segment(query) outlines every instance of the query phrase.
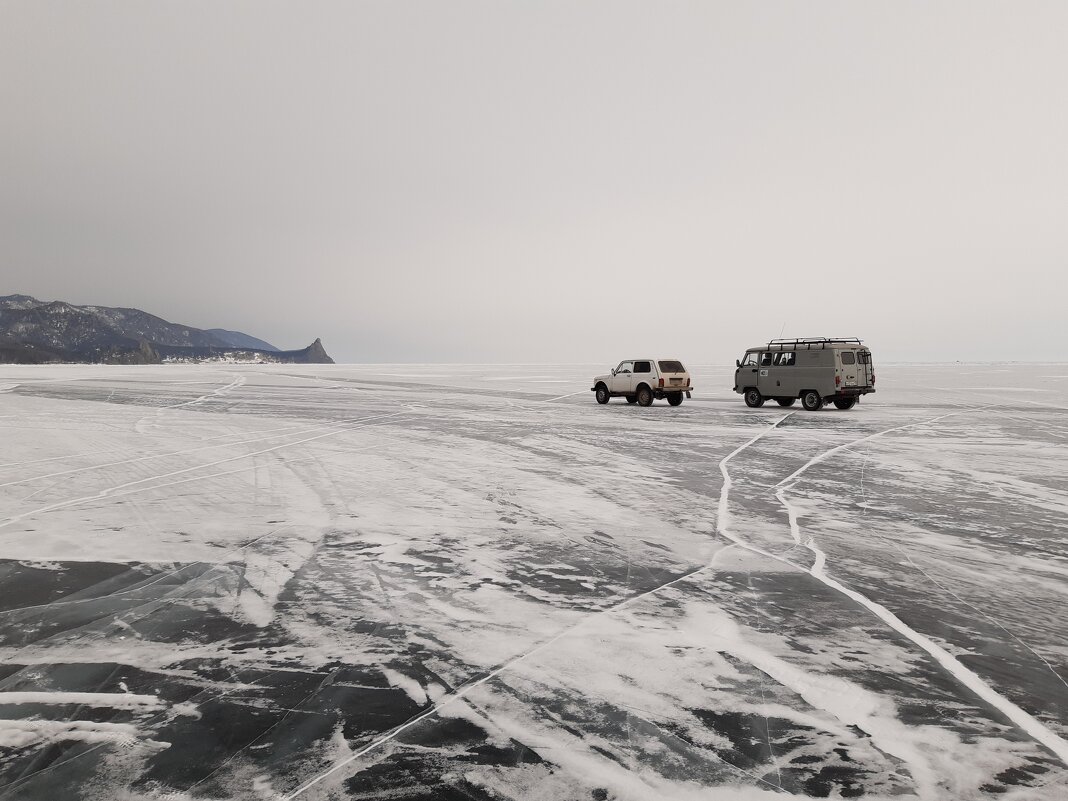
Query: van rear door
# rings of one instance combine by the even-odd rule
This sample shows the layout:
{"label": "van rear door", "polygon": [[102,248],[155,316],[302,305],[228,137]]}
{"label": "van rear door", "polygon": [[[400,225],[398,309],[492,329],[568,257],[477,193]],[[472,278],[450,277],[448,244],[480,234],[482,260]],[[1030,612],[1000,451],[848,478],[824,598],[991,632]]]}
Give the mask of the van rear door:
{"label": "van rear door", "polygon": [[836,366],[841,379],[841,386],[844,388],[856,388],[860,384],[859,377],[861,374],[862,365],[858,364],[856,351],[844,349],[837,352],[838,357]]}
{"label": "van rear door", "polygon": [[857,352],[859,387],[873,387],[873,366],[870,351],[862,349]]}

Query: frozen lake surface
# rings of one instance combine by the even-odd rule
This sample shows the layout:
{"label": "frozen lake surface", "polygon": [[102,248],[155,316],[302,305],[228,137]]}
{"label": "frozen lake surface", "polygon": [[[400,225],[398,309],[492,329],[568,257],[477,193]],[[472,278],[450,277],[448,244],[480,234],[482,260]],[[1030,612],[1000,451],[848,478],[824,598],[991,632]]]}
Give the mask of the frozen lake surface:
{"label": "frozen lake surface", "polygon": [[338,366],[0,367],[0,799],[649,799],[768,799],[786,796],[949,799],[1068,799],[1068,365],[876,366],[877,392],[850,411],[746,407],[730,390],[732,368],[695,368],[696,397],[680,406],[595,405],[589,379],[606,366]]}

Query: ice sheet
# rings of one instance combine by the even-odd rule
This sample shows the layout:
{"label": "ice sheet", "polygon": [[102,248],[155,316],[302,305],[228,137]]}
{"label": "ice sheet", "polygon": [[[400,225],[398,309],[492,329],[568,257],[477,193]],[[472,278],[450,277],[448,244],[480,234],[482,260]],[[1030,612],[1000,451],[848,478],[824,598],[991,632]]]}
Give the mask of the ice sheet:
{"label": "ice sheet", "polygon": [[697,393],[680,407],[597,406],[588,390],[596,365],[211,365],[193,367],[0,367],[0,798],[532,798],[617,799],[815,797],[1056,799],[1068,795],[1068,649],[1063,611],[1068,580],[1068,418],[1054,385],[1065,365],[879,365],[879,391],[850,411],[749,409],[729,390],[732,368],[692,366]]}

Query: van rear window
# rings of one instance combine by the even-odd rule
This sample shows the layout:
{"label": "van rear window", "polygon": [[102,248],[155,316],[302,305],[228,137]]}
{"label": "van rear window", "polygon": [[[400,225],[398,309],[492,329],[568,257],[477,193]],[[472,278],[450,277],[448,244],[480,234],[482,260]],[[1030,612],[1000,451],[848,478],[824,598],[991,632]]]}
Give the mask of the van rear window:
{"label": "van rear window", "polygon": [[855,357],[853,352],[849,351],[841,351],[840,355],[842,363],[850,365],[855,364]]}
{"label": "van rear window", "polygon": [[857,354],[858,360],[861,364],[869,364],[871,361],[871,353],[866,351],[862,351]]}
{"label": "van rear window", "polygon": [[681,362],[673,360],[663,360],[658,362],[660,372],[665,373],[681,373],[686,371]]}

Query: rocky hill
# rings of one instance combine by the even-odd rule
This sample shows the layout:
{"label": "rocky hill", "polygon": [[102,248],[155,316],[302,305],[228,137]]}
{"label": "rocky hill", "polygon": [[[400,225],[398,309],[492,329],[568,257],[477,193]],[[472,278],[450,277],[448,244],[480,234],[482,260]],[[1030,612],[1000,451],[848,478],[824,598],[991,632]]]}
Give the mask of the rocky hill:
{"label": "rocky hill", "polygon": [[215,361],[308,363],[333,363],[319,339],[305,349],[283,351],[264,341],[240,332],[218,329],[205,330],[173,323],[137,309],[74,305],[60,301],[45,302],[25,295],[0,296],[0,363],[31,363],[62,362],[140,364],[145,363]]}

